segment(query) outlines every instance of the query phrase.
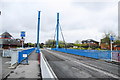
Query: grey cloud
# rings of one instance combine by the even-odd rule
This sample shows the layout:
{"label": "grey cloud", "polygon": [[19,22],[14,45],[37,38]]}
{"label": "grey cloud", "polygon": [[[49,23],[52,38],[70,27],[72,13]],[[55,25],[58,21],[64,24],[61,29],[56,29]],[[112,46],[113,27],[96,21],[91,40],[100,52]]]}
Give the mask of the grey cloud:
{"label": "grey cloud", "polygon": [[[111,11],[106,12],[104,13],[105,10],[108,10],[109,4],[110,6],[113,4],[109,3],[82,3],[73,3],[75,4],[71,6],[70,4],[66,6],[65,3],[63,6],[60,2],[59,6],[56,5],[51,3],[45,3],[37,2],[33,1],[33,3],[29,2],[24,2],[24,1],[19,3],[17,2],[4,2],[2,8],[1,6],[3,15],[0,17],[1,19],[2,17],[2,32],[7,31],[13,34],[13,36],[18,37],[20,36],[20,31],[24,30],[25,32],[26,30],[26,42],[36,42],[37,16],[38,10],[41,10],[41,31],[40,33],[41,37],[41,42],[45,42],[48,39],[53,38],[55,30],[56,24],[56,13],[59,12],[60,12],[60,23],[63,31],[68,42],[73,41],[73,43],[75,39],[79,39],[86,35],[79,33],[81,34],[76,36],[72,36],[72,40],[70,35],[66,33],[68,31],[72,33],[72,35],[74,35],[74,33],[73,31],[81,30],[92,29],[92,28],[97,29],[100,33],[108,28],[109,29],[113,29],[111,30],[116,31],[116,28],[111,27],[113,26],[117,26],[116,20],[116,15],[114,11]],[[110,12],[111,14],[108,14],[108,12]],[[93,9],[95,10],[92,10]],[[111,12],[114,12],[112,13]],[[104,17],[105,16],[107,17]],[[106,27],[107,26],[109,27]]]}
{"label": "grey cloud", "polygon": [[96,11],[100,11],[104,9],[110,7],[112,7],[116,4],[112,2],[73,2],[72,5],[78,7],[83,7],[89,10]]}

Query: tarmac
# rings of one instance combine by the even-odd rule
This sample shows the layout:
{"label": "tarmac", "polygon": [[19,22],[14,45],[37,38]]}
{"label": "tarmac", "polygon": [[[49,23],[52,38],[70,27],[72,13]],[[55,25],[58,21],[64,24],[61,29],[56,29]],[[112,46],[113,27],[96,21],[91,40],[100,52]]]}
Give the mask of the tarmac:
{"label": "tarmac", "polygon": [[38,60],[38,55],[39,54],[35,53],[35,51],[29,55],[28,60],[28,64],[23,64],[23,63],[18,65],[15,70],[8,75],[7,80],[12,79],[37,79],[35,80],[41,79],[41,75],[40,66]]}

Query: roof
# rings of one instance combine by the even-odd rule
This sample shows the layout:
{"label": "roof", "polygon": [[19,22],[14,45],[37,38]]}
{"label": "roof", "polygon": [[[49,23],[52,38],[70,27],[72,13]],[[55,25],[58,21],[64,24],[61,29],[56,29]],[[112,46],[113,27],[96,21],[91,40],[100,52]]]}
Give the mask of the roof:
{"label": "roof", "polygon": [[84,42],[92,42],[99,43],[99,42],[92,39],[88,39],[86,40],[81,41]]}
{"label": "roof", "polygon": [[4,32],[4,33],[0,35],[2,39],[3,38],[11,38],[13,36],[11,35],[7,32]]}
{"label": "roof", "polygon": [[115,46],[118,47],[120,47],[120,45]]}

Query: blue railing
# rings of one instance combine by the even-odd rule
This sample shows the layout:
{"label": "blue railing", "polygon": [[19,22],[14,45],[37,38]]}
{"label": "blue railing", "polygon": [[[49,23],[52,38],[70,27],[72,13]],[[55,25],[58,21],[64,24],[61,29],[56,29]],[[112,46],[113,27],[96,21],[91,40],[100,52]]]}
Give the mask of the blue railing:
{"label": "blue railing", "polygon": [[23,57],[23,54],[30,55],[30,53],[31,53],[36,49],[34,48],[30,48],[32,49],[23,50],[19,52],[18,53],[18,63],[20,63],[25,59],[27,58]]}
{"label": "blue railing", "polygon": [[[50,50],[60,51],[61,52],[73,54],[87,57],[98,59],[107,60],[111,60],[111,51],[110,50],[106,51],[102,50],[85,50],[75,49],[71,49],[57,48],[53,48]],[[114,51],[112,52],[116,52],[118,51]]]}

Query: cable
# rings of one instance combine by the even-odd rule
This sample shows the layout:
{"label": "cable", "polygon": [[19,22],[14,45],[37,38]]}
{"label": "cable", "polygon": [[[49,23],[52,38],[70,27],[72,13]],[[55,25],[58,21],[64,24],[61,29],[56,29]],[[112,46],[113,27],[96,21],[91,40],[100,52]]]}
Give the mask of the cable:
{"label": "cable", "polygon": [[[65,47],[66,50],[66,43],[64,37],[62,30],[62,28],[59,22],[58,24],[60,28],[60,31],[62,36]],[[54,38],[52,46],[54,47],[54,43],[56,34],[56,30],[57,28],[56,26],[55,31]]]}
{"label": "cable", "polygon": [[55,27],[55,32],[53,42],[52,46],[54,47],[54,43],[56,34],[56,29]]}
{"label": "cable", "polygon": [[63,39],[64,45],[65,43],[65,49],[66,47],[66,43],[64,37],[61,26],[59,23],[61,34]]}

